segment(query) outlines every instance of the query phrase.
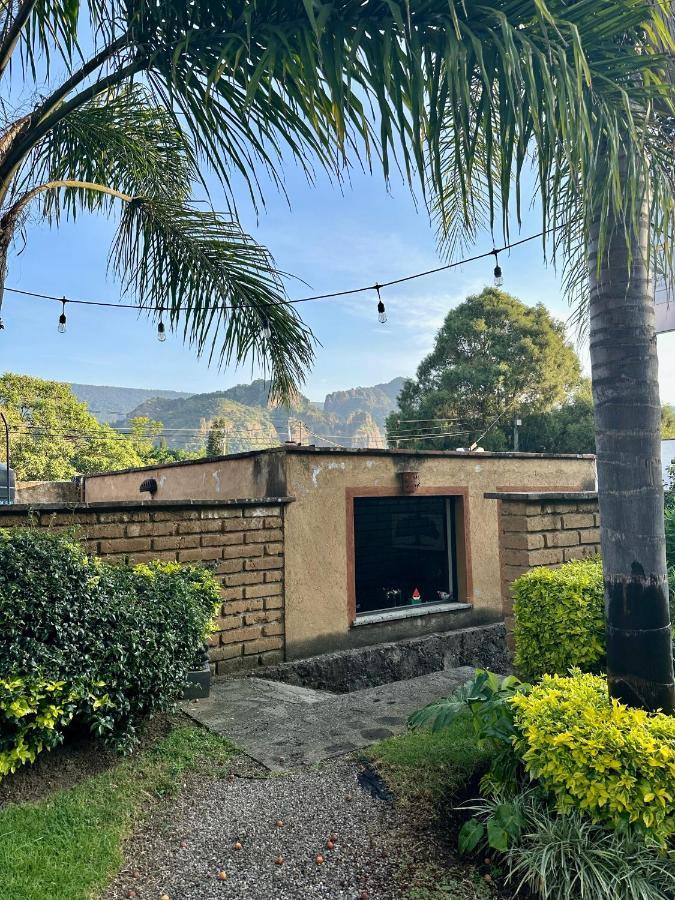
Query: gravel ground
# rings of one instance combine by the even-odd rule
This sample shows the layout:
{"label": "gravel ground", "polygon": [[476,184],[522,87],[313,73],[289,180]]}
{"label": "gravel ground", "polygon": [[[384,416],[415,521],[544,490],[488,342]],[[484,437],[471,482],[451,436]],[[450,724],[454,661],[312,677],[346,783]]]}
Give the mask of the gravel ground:
{"label": "gravel ground", "polygon": [[[390,834],[400,826],[399,815],[391,804],[372,795],[372,785],[359,780],[360,768],[352,759],[338,759],[288,775],[254,774],[250,769],[228,779],[187,782],[178,799],[162,804],[127,845],[128,862],[102,900],[136,897],[140,900],[158,900],[165,894],[172,900],[232,900],[394,900],[398,896],[392,882],[400,867],[400,858],[391,848]],[[335,847],[327,850],[326,843],[335,834]],[[316,862],[317,853],[324,857],[323,865]],[[226,877],[219,881],[218,872],[224,872]]]}

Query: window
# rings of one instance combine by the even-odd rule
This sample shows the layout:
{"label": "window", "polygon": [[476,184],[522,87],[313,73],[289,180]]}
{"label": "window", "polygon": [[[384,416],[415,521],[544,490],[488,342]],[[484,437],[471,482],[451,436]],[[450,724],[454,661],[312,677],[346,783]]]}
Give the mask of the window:
{"label": "window", "polygon": [[454,497],[413,496],[409,497],[363,497],[354,499],[355,586],[357,615],[395,608],[456,601],[456,575],[454,518],[456,501]]}

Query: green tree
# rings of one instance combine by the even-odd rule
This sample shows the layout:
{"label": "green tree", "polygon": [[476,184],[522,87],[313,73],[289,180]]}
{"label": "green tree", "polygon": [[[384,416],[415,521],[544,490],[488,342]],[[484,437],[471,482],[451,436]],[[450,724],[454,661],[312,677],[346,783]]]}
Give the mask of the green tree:
{"label": "green tree", "polygon": [[519,445],[521,450],[528,452],[567,453],[595,453],[595,435],[593,405],[590,379],[583,379],[582,383],[563,404],[547,412],[525,415],[522,420],[522,426],[519,430]]}
{"label": "green tree", "polygon": [[146,416],[137,416],[130,420],[130,432],[124,432],[141,460],[141,464],[145,466],[197,459],[204,454],[168,446],[166,438],[163,434],[165,427],[162,422],[151,419]]}
{"label": "green tree", "polygon": [[399,397],[399,411],[389,417],[387,424],[389,443],[403,447],[453,449],[459,445],[468,446],[492,425],[480,442],[486,449],[503,450],[511,447],[510,424],[514,417],[529,412],[545,412],[562,403],[580,382],[580,365],[575,351],[565,340],[564,326],[553,319],[543,305],[528,307],[517,299],[495,288],[486,288],[481,294],[472,296],[448,313],[437,335],[434,348],[418,367],[416,379],[406,382]]}
{"label": "green tree", "polygon": [[227,453],[227,431],[228,423],[226,419],[222,417],[217,417],[212,420],[210,428],[208,433],[206,445],[206,457],[212,457],[224,455]]}
{"label": "green tree", "polygon": [[75,475],[142,465],[142,460],[132,442],[107,425],[101,425],[89,412],[86,404],[77,400],[68,385],[25,376],[6,373],[0,377],[0,406],[8,421],[11,431],[10,449],[11,464],[20,480],[67,480]]}

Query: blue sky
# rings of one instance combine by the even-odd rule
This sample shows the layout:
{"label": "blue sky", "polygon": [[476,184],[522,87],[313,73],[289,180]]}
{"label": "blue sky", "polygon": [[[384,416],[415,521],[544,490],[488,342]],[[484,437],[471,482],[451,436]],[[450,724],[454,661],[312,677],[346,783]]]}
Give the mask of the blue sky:
{"label": "blue sky", "polygon": [[[273,191],[267,191],[267,206],[258,217],[243,203],[240,211],[244,226],[272,251],[279,267],[309,283],[289,282],[290,297],[341,289],[392,279],[440,264],[432,228],[422,204],[416,206],[407,187],[396,180],[387,192],[381,176],[356,173],[342,191],[322,176],[313,187],[290,165],[285,180],[291,206]],[[6,293],[3,312],[6,330],[0,333],[0,368],[56,380],[201,392],[223,389],[258,374],[248,366],[217,371],[171,335],[163,345],[156,341],[153,324],[132,311],[69,306],[67,334],[57,333],[58,304]],[[377,324],[376,297],[365,293],[351,298],[303,304],[300,308],[318,341],[316,365],[308,374],[304,392],[312,399],[321,400],[327,392],[411,375],[429,348],[446,312],[491,281],[493,262],[485,260],[383,291],[388,314],[387,325]],[[25,247],[10,260],[7,286],[84,299],[119,300],[119,287],[106,273],[107,256],[115,224],[102,217],[86,216],[51,230],[34,219],[27,222]],[[543,264],[540,242],[533,241],[501,259],[506,289],[530,305],[542,301],[556,316],[566,319],[570,311],[560,292],[559,276]],[[659,338],[662,400],[675,399],[675,337],[669,335]],[[536,211],[529,212],[523,224],[521,236],[537,232],[541,226]],[[487,234],[476,241],[476,252],[489,250],[492,244]],[[225,208],[216,189],[213,194],[215,208]]]}

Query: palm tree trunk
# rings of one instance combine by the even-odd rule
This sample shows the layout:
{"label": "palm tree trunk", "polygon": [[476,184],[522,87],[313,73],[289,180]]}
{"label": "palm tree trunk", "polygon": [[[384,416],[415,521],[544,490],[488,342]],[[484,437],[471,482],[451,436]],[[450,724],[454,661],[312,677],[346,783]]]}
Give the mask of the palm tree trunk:
{"label": "palm tree trunk", "polygon": [[622,226],[619,222],[598,269],[598,226],[592,229],[589,257],[590,297],[590,345],[595,417],[601,535],[606,610],[608,683],[610,695],[629,705],[675,712],[675,691],[664,538],[663,491],[660,452],[660,408],[652,278],[647,260],[649,230],[648,207],[645,201],[639,231],[630,248]]}

